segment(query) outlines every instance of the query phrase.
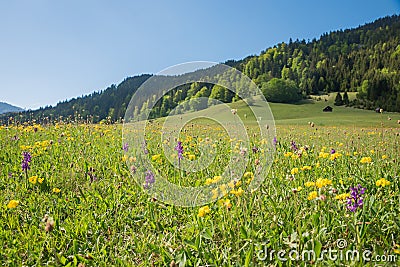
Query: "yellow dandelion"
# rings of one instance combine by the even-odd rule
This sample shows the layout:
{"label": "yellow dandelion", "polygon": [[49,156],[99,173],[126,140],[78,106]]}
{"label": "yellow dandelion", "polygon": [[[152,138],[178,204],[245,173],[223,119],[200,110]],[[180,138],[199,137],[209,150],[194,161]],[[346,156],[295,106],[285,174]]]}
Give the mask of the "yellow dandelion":
{"label": "yellow dandelion", "polygon": [[12,209],[12,208],[16,208],[19,204],[20,202],[17,200],[10,200],[8,204],[7,203],[7,208]]}
{"label": "yellow dandelion", "polygon": [[212,198],[213,200],[217,199],[219,194],[218,193],[218,188],[214,189],[210,192],[212,192]]}
{"label": "yellow dandelion", "polygon": [[38,178],[38,183],[41,184],[43,183],[44,179],[45,178]]}
{"label": "yellow dandelion", "polygon": [[32,184],[36,184],[38,177],[37,176],[33,176],[29,178],[28,181]]}
{"label": "yellow dandelion", "polygon": [[286,152],[284,155],[284,157],[290,157],[294,154],[291,152]]}
{"label": "yellow dandelion", "polygon": [[327,157],[331,154],[330,153],[324,152],[320,152],[318,157],[321,158],[329,158]]}
{"label": "yellow dandelion", "polygon": [[308,200],[312,200],[318,197],[318,195],[317,191],[314,191],[310,192],[307,198]]}
{"label": "yellow dandelion", "polygon": [[384,178],[382,178],[376,181],[376,186],[380,187],[379,186],[383,187],[388,186],[390,185],[390,181],[389,181]]}
{"label": "yellow dandelion", "polygon": [[343,155],[339,153],[334,153],[330,155],[330,160],[335,160]]}
{"label": "yellow dandelion", "polygon": [[219,188],[222,194],[222,195],[226,195],[227,194],[226,187],[227,189],[227,185],[226,184],[222,184]]}
{"label": "yellow dandelion", "polygon": [[315,183],[315,185],[319,188],[321,188],[328,185],[332,185],[332,180],[331,180],[324,178],[319,178]]}
{"label": "yellow dandelion", "polygon": [[198,217],[203,217],[207,214],[211,212],[210,208],[208,207],[210,206],[206,206],[199,208],[198,215]]}
{"label": "yellow dandelion", "polygon": [[304,184],[306,187],[310,187],[315,186],[315,182],[309,181]]}
{"label": "yellow dandelion", "polygon": [[339,200],[343,201],[347,199],[350,195],[349,193],[341,193],[343,194],[339,194],[335,196],[336,201],[337,200]]}
{"label": "yellow dandelion", "polygon": [[291,173],[293,175],[298,173],[299,171],[299,169],[297,168],[292,168]]}
{"label": "yellow dandelion", "polygon": [[61,189],[57,188],[53,188],[53,193],[60,193],[61,191]]}
{"label": "yellow dandelion", "polygon": [[313,168],[310,166],[304,166],[300,169],[303,171],[307,170],[311,170]]}
{"label": "yellow dandelion", "polygon": [[296,188],[297,191],[301,191],[303,188],[300,186]]}
{"label": "yellow dandelion", "polygon": [[152,157],[152,161],[157,161],[159,158],[160,160],[161,154],[156,154],[158,155],[153,155]]}
{"label": "yellow dandelion", "polygon": [[213,183],[213,179],[209,178],[207,178],[205,184],[205,185],[209,185]]}
{"label": "yellow dandelion", "polygon": [[231,204],[229,199],[222,199],[218,201],[218,204],[221,206],[223,206],[227,208],[228,209],[230,209],[232,206],[232,204]]}
{"label": "yellow dandelion", "polygon": [[367,163],[371,163],[372,162],[372,158],[370,157],[363,157],[360,161],[360,163],[364,163],[363,164]]}
{"label": "yellow dandelion", "polygon": [[231,190],[230,193],[231,193],[238,197],[242,195],[244,192],[244,190],[240,187],[236,190]]}

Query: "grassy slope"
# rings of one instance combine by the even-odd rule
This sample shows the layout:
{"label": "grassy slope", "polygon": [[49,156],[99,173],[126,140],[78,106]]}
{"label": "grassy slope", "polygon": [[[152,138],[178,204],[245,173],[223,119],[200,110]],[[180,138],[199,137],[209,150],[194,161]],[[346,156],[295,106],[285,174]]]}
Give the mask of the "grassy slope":
{"label": "grassy slope", "polygon": [[[334,99],[336,95],[333,93],[329,95],[321,96],[322,100],[317,101],[316,99],[305,100],[300,103],[296,104],[269,103],[271,109],[275,120],[275,125],[293,125],[306,125],[310,122],[314,123],[316,127],[321,126],[343,126],[366,127],[400,127],[397,121],[400,120],[400,113],[395,113],[385,112],[381,114],[374,111],[358,109],[341,106],[334,106]],[[195,113],[196,116],[202,116],[211,115],[218,119],[223,119],[227,115],[226,108],[221,105],[217,105],[204,110],[202,110]],[[248,114],[246,120],[251,123],[255,120],[254,117],[250,116],[251,112],[244,102],[240,101],[234,103],[228,104],[230,107],[238,109],[238,115],[244,120],[244,114]],[[328,105],[333,107],[333,112],[324,112],[321,110]],[[355,93],[349,93],[349,99],[355,98]],[[262,109],[256,105],[253,109]]]}
{"label": "grassy slope", "polygon": [[[336,94],[330,94],[330,96],[325,96],[327,101],[306,100],[298,104],[269,103],[274,116],[276,125],[305,125],[309,122],[314,122],[316,126],[339,126],[344,125],[348,126],[371,127],[377,127],[382,125],[386,127],[400,127],[400,125],[396,123],[400,118],[400,113],[387,113],[379,114],[374,111],[357,109],[341,106],[335,106],[333,105]],[[237,108],[240,115],[241,114],[246,113],[244,103],[237,103],[232,105]],[[322,112],[323,108],[329,104],[333,108],[333,112]],[[350,98],[351,100],[354,96],[350,93]],[[387,119],[391,117],[391,121]]]}

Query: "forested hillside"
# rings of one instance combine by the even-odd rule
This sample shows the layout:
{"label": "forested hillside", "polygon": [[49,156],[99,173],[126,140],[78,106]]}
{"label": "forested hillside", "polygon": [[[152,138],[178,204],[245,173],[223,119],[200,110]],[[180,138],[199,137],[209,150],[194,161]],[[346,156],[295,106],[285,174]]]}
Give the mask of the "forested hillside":
{"label": "forested hillside", "polygon": [[23,111],[23,109],[9,104],[8,103],[0,102],[0,114],[4,113],[13,112]]}
{"label": "forested hillside", "polygon": [[[250,56],[239,61],[231,60],[224,63],[238,69],[250,77],[262,90],[268,101],[276,102],[295,102],[310,95],[331,92],[358,92],[356,99],[350,102],[344,101],[340,103],[360,108],[373,109],[378,107],[388,111],[400,111],[400,16],[386,17],[353,29],[341,30],[323,34],[318,40],[291,40],[287,43],[281,43],[265,50],[260,55]],[[96,122],[107,118],[112,121],[123,118],[131,97],[137,89],[151,74],[126,78],[119,86],[113,85],[103,91],[59,103],[56,107],[48,107],[33,111],[22,112],[17,116],[19,120],[38,120],[62,117],[66,118],[79,117]],[[160,100],[151,114],[152,117],[164,116],[181,102],[188,99],[192,99],[193,109],[200,108],[195,99],[199,97],[213,97],[225,102],[231,102],[239,99],[222,87],[217,85],[198,83],[178,87]],[[3,114],[3,121],[8,118]],[[143,106],[136,109],[142,110]]]}
{"label": "forested hillside", "polygon": [[275,78],[294,81],[298,87],[303,96],[311,94],[317,94],[321,91],[327,92],[346,91],[355,91],[359,92],[357,100],[350,104],[370,109],[378,106],[391,111],[400,111],[400,16],[393,16],[380,19],[372,23],[353,29],[323,34],[319,40],[314,40],[310,42],[289,40],[289,43],[282,43],[261,53],[260,55],[240,64],[239,69],[253,79],[258,85],[262,86]]}

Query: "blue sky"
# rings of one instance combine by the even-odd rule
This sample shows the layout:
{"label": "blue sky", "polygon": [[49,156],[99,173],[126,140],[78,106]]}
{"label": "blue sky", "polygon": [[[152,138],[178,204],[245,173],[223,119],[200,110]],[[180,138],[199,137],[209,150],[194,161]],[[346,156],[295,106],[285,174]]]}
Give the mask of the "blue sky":
{"label": "blue sky", "polygon": [[263,50],[279,42],[287,41],[291,38],[308,39],[317,38],[324,32],[358,26],[384,16],[400,13],[400,0],[371,0],[301,1],[297,0],[279,1],[213,1],[209,0],[195,1],[101,1],[87,0],[81,1],[25,0],[15,1],[0,1],[0,101],[7,102],[24,108],[36,108],[104,89],[113,83],[117,84],[128,76],[132,76],[143,73],[156,73],[172,65],[196,60],[222,62],[229,59],[239,59],[252,54],[258,54]]}

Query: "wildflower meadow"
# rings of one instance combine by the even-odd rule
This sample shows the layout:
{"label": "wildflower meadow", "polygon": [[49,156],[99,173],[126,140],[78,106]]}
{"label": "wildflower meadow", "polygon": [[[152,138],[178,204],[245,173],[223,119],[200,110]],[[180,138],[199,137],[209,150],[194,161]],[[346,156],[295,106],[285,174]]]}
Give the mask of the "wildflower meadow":
{"label": "wildflower meadow", "polygon": [[[123,142],[121,136],[122,124],[105,124],[65,123],[59,121],[48,125],[30,124],[11,124],[0,127],[1,146],[0,184],[1,190],[0,201],[1,243],[0,260],[4,266],[222,266],[268,266],[299,265],[338,266],[375,264],[378,256],[394,266],[399,263],[400,253],[400,190],[398,157],[399,147],[399,128],[367,128],[344,126],[311,127],[307,125],[277,126],[276,136],[272,141],[275,148],[273,164],[260,188],[252,191],[247,188],[259,165],[265,164],[260,158],[262,143],[252,143],[250,151],[241,151],[240,140],[231,139],[215,125],[195,124],[184,130],[180,140],[170,140],[173,153],[177,160],[194,160],[198,156],[198,147],[206,141],[216,149],[217,157],[212,166],[198,175],[174,170],[159,148],[160,123],[156,122],[148,126],[151,133],[147,139],[147,155],[160,172],[166,173],[171,182],[195,186],[217,184],[216,189],[224,196],[199,207],[178,207],[164,203],[147,193],[157,181],[153,172],[144,172],[142,185],[132,178],[132,174],[141,170],[137,159],[123,153],[133,148]],[[221,179],[219,171],[226,162],[222,155],[248,153],[250,160],[241,179],[230,181],[226,184],[218,184]],[[323,252],[328,249],[336,249],[337,253],[348,250],[360,252],[359,258],[324,257]],[[306,259],[300,257],[303,250],[312,250],[316,257]],[[271,251],[289,252],[294,249],[299,253],[284,257]],[[367,258],[361,256],[366,249],[370,252]]]}

